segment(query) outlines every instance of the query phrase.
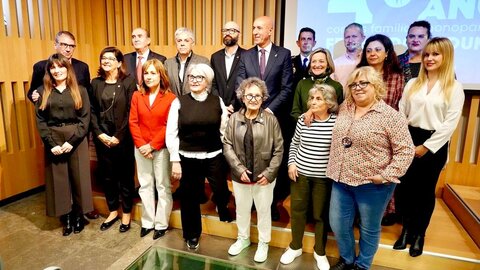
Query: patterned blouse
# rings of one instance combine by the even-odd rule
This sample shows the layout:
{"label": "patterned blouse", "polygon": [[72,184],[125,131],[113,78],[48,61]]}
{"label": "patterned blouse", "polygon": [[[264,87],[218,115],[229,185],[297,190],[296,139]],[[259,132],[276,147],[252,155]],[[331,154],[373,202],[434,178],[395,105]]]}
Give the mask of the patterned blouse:
{"label": "patterned blouse", "polygon": [[[335,181],[354,186],[373,183],[367,177],[380,174],[385,180],[395,183],[399,183],[399,177],[403,176],[414,158],[414,146],[408,130],[407,121],[402,114],[394,110],[382,100],[378,102],[364,115],[359,120],[354,120],[355,106],[352,101],[346,100],[340,107],[333,133],[330,155],[326,175]],[[349,138],[351,143],[349,147],[346,142],[345,138]]]}

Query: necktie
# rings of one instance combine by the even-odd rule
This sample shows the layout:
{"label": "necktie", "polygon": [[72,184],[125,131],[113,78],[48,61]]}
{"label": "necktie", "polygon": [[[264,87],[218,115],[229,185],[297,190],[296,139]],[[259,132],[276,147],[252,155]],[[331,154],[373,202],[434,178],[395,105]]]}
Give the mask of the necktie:
{"label": "necktie", "polygon": [[307,68],[307,66],[308,58],[304,58],[303,61],[303,69],[306,70]]}
{"label": "necktie", "polygon": [[265,63],[266,59],[265,58],[265,54],[266,50],[264,49],[260,49],[261,54],[260,59],[260,73],[262,80],[264,77],[265,67]]}
{"label": "necktie", "polygon": [[137,83],[138,85],[142,85],[143,80],[142,63],[141,59],[142,61],[143,56],[138,56],[138,62],[136,68]]}

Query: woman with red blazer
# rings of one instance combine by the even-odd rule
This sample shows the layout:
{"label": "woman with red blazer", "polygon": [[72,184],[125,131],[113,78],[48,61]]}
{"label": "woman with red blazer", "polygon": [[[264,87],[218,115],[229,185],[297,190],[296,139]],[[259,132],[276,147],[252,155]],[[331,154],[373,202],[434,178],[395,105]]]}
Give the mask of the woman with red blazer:
{"label": "woman with red blazer", "polygon": [[[154,230],[153,240],[164,235],[168,227],[169,219],[173,203],[170,185],[170,170],[169,153],[166,148],[165,139],[167,119],[171,104],[176,96],[171,92],[169,81],[163,64],[158,59],[150,59],[143,64],[143,83],[138,91],[133,94],[131,105],[129,120],[130,131],[135,145],[135,157],[137,168],[137,174],[140,185],[139,193],[142,203],[141,231],[139,236],[143,237]],[[158,196],[158,200],[155,208],[155,188]]]}

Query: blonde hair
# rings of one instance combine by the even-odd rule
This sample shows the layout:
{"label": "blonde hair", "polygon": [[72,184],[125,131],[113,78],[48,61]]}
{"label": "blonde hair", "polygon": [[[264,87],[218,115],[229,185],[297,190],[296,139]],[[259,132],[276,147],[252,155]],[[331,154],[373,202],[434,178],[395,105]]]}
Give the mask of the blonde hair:
{"label": "blonde hair", "polygon": [[[327,63],[327,67],[325,73],[330,74],[334,73],[335,71],[335,65],[332,57],[331,54],[328,49],[323,48],[319,48],[315,50],[310,54],[309,58],[310,64],[312,61],[312,59],[315,54],[319,53],[323,53],[326,57]],[[309,72],[311,72],[311,67],[310,65]]]}
{"label": "blonde hair", "polygon": [[81,108],[83,104],[79,88],[75,74],[72,66],[70,62],[66,57],[59,53],[55,53],[48,58],[45,70],[45,74],[43,80],[44,91],[41,103],[39,107],[40,110],[45,110],[48,104],[49,96],[55,86],[55,80],[51,74],[50,70],[55,64],[60,67],[65,67],[67,70],[66,86],[70,91],[72,98],[74,102],[74,108],[77,110]]}
{"label": "blonde hair", "polygon": [[436,37],[428,41],[424,48],[422,52],[422,59],[420,71],[417,79],[413,83],[410,91],[408,94],[408,98],[409,98],[420,90],[423,85],[428,82],[428,72],[425,68],[424,63],[424,59],[427,52],[429,53],[436,52],[442,55],[442,62],[439,67],[438,72],[438,78],[447,104],[450,100],[454,85],[455,81],[454,64],[454,50],[452,42],[448,38],[442,37]]}
{"label": "blonde hair", "polygon": [[364,66],[355,69],[350,75],[347,81],[347,83],[344,89],[345,89],[346,96],[345,99],[351,102],[354,102],[351,91],[349,86],[359,77],[364,76],[370,84],[374,87],[375,93],[375,99],[378,101],[384,97],[386,93],[386,87],[382,77],[373,67],[369,66]]}

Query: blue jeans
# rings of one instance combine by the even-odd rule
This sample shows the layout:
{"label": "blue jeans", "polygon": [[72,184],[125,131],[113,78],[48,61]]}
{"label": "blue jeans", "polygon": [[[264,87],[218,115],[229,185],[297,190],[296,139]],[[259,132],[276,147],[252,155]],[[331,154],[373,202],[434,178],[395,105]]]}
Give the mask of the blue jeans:
{"label": "blue jeans", "polygon": [[[362,268],[369,269],[378,247],[381,229],[381,221],[383,214],[395,188],[395,184],[382,185],[366,184],[358,186],[350,186],[342,183],[334,182],[332,187],[329,216],[331,227],[335,235],[340,255],[348,264],[354,263]],[[360,228],[359,251],[358,258],[355,253],[355,242],[353,228],[353,224],[357,208],[360,216]]]}

